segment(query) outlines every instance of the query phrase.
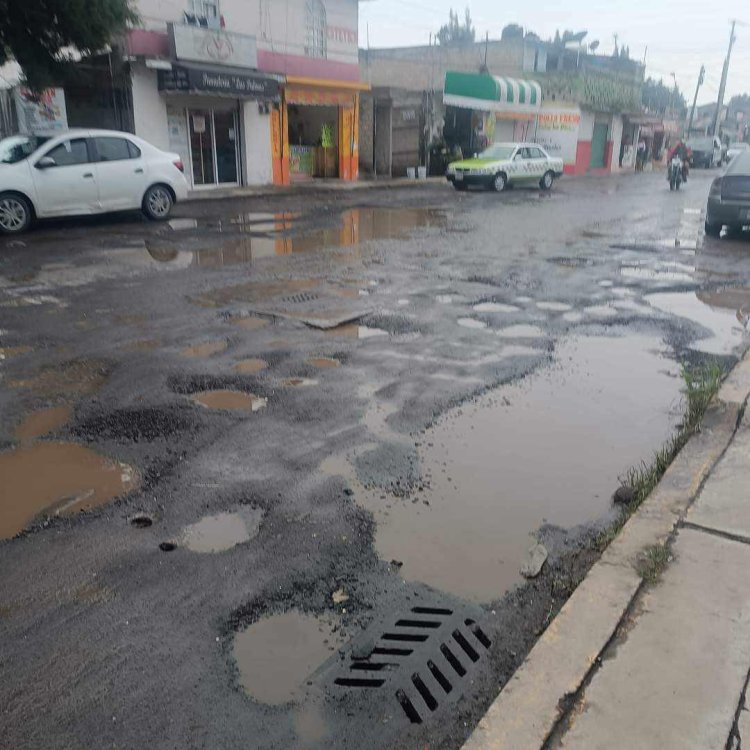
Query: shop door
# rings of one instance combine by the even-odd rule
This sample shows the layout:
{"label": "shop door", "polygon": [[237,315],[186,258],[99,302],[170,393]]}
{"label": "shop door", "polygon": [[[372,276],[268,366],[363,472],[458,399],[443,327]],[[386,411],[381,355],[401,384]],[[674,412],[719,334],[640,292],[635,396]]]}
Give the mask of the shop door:
{"label": "shop door", "polygon": [[590,167],[592,169],[600,169],[605,167],[606,157],[606,152],[608,129],[608,123],[595,123],[592,140]]}
{"label": "shop door", "polygon": [[205,186],[221,184],[238,184],[237,112],[231,110],[227,111],[207,109],[188,109],[188,118],[193,182],[194,186]]}

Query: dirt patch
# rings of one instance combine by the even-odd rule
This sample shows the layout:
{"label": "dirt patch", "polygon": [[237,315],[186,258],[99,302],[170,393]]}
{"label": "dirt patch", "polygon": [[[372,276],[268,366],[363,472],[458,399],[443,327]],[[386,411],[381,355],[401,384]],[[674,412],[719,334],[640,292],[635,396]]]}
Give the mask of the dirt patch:
{"label": "dirt patch", "polygon": [[268,368],[268,362],[262,359],[255,358],[251,358],[240,361],[233,366],[233,371],[242,374],[252,374],[263,371]]}
{"label": "dirt patch", "polygon": [[100,506],[135,489],[140,480],[132,467],[105,457],[83,446],[70,443],[49,443],[45,442],[0,454],[0,474],[3,478],[0,488],[0,538],[7,539],[19,533],[40,513],[45,512],[49,515],[69,515]]}
{"label": "dirt patch", "polygon": [[320,369],[329,369],[341,367],[341,363],[338,359],[326,357],[314,357],[306,360],[307,365]]}
{"label": "dirt patch", "polygon": [[73,410],[71,406],[65,405],[39,410],[31,413],[19,424],[15,431],[15,438],[22,442],[28,442],[57,430],[68,422],[72,416]]}
{"label": "dirt patch", "polygon": [[225,340],[215,340],[201,343],[189,346],[181,350],[181,355],[185,357],[194,358],[207,358],[226,351],[229,343]]}
{"label": "dirt patch", "polygon": [[37,396],[51,400],[61,399],[69,400],[75,397],[96,393],[105,383],[111,372],[111,364],[103,360],[73,360],[56,365],[46,366],[37,373],[27,378],[10,381],[9,385],[14,388],[21,388],[33,391]]}
{"label": "dirt patch", "polygon": [[245,330],[252,331],[260,330],[269,325],[269,320],[261,317],[251,315],[249,316],[238,316],[229,318],[230,323]]}

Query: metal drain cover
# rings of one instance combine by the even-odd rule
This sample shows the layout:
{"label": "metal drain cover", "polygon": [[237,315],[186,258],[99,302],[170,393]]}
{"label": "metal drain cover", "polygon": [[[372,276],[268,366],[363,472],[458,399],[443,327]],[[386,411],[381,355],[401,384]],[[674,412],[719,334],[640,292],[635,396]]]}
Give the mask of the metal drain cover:
{"label": "metal drain cover", "polygon": [[445,601],[436,595],[433,600],[410,604],[388,617],[374,623],[319,669],[311,679],[324,689],[328,698],[341,702],[348,715],[356,715],[358,708],[372,715],[375,709],[383,721],[406,727],[425,723],[461,698],[470,686],[473,673],[482,665],[491,643],[486,630],[482,625],[483,612],[479,608]]}

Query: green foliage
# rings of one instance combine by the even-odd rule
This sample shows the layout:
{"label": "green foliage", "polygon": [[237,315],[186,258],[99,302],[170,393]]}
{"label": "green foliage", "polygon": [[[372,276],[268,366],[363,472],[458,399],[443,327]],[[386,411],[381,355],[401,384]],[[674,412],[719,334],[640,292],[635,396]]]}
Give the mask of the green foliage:
{"label": "green foliage", "polygon": [[653,545],[645,549],[638,560],[638,571],[642,578],[648,583],[653,584],[657,582],[667,565],[672,559],[670,548],[666,543],[661,545]]}
{"label": "green foliage", "polygon": [[458,13],[451,9],[449,13],[449,22],[441,27],[437,34],[437,39],[440,45],[445,45],[467,43],[471,43],[475,41],[476,32],[471,17],[468,6],[465,10],[465,19],[463,24],[459,23]]}
{"label": "green foliage", "polygon": [[131,24],[138,20],[128,0],[0,0],[0,65],[14,59],[22,68],[26,85],[33,90],[39,91],[56,83],[67,66],[66,53],[74,50],[83,55],[92,54],[103,50]]}
{"label": "green foliage", "polygon": [[333,126],[329,123],[327,123],[322,126],[321,131],[321,146],[326,149],[332,148],[334,144],[333,143]]}
{"label": "green foliage", "polygon": [[648,110],[657,114],[663,115],[667,113],[671,106],[678,117],[684,117],[687,111],[687,104],[684,96],[678,87],[672,87],[668,86],[661,80],[657,81],[649,77],[643,84],[642,95],[642,103]]}

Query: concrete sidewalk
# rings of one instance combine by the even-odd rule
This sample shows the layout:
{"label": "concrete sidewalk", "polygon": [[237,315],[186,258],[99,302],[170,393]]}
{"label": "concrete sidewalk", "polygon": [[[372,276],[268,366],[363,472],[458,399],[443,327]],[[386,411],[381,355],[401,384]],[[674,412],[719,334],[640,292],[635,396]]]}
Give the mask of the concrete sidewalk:
{"label": "concrete sidewalk", "polygon": [[364,190],[377,189],[421,187],[439,185],[449,185],[444,177],[431,177],[422,180],[403,178],[389,178],[352,181],[332,180],[315,180],[282,186],[269,185],[255,186],[246,186],[205,190],[190,190],[187,200],[215,200],[233,198],[291,196],[302,196],[314,193],[350,193]]}
{"label": "concrete sidewalk", "polygon": [[[706,417],[702,431],[690,440],[659,484],[574,593],[486,714],[465,746],[465,750],[564,748],[595,750],[740,748],[743,731],[750,747],[750,712],[744,706],[750,665],[750,417],[743,412],[750,392],[750,355],[734,369]],[[644,552],[667,545],[668,555],[655,581],[644,580]]]}

